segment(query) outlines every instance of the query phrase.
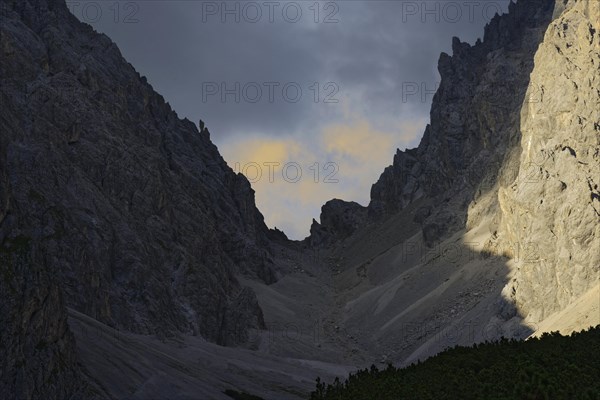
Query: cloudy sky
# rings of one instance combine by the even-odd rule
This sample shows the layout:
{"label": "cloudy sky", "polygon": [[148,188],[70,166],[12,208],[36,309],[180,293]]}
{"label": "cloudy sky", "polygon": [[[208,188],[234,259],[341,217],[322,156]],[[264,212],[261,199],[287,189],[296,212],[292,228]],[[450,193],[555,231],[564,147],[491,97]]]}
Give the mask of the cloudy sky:
{"label": "cloudy sky", "polygon": [[370,188],[391,161],[396,150],[418,145],[428,119],[433,92],[438,84],[437,61],[441,52],[450,53],[452,35],[470,43],[483,36],[483,27],[494,15],[507,9],[509,1],[400,1],[239,1],[66,1],[73,13],[116,42],[125,58],[162,94],[180,116],[195,121],[203,119],[211,132],[211,137],[230,166],[248,177],[256,193],[257,203],[269,226],[281,229],[292,239],[307,237],[312,218],[318,219],[321,205],[331,198],[339,198],[368,205]]}

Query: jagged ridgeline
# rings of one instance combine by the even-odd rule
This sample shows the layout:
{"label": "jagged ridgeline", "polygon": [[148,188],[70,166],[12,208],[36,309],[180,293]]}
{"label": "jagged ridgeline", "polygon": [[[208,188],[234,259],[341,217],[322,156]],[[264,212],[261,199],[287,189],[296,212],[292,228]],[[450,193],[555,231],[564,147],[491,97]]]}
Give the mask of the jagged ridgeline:
{"label": "jagged ridgeline", "polygon": [[469,347],[458,347],[447,350],[423,362],[398,370],[390,364],[386,369],[380,370],[374,366],[351,375],[343,382],[337,380],[329,385],[318,380],[316,389],[311,395],[310,400],[361,400],[442,399],[583,399],[596,400],[600,391],[600,382],[597,378],[600,374],[600,325],[567,337],[556,332],[546,333],[540,338],[534,338],[526,341],[506,340]]}

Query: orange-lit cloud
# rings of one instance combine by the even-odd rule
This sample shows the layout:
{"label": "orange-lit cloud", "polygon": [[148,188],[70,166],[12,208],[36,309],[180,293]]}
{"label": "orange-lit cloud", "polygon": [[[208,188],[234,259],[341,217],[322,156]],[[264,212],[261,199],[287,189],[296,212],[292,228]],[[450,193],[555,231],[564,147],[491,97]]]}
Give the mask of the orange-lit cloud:
{"label": "orange-lit cloud", "polygon": [[334,197],[367,205],[371,186],[378,178],[385,167],[391,164],[396,148],[403,148],[420,136],[424,125],[424,120],[406,123],[389,132],[377,130],[364,118],[350,123],[333,124],[325,126],[302,141],[297,136],[286,138],[272,138],[258,134],[234,137],[221,148],[222,154],[232,169],[246,174],[256,192],[256,201],[269,227],[277,227],[294,239],[300,239],[308,235],[312,217],[318,220],[321,206]]}

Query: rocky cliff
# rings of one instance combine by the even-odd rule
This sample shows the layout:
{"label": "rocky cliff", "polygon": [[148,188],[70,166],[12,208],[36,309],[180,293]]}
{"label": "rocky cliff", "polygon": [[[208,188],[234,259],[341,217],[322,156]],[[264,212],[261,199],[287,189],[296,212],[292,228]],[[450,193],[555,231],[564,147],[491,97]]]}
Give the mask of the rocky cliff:
{"label": "rocky cliff", "polygon": [[307,241],[310,245],[315,247],[326,246],[333,244],[337,241],[345,239],[352,234],[364,224],[367,218],[367,212],[366,208],[355,202],[347,202],[337,199],[333,199],[322,206],[321,210],[320,223],[313,219],[310,231],[310,235]]}
{"label": "rocky cliff", "polygon": [[485,28],[483,39],[472,46],[456,38],[452,39],[453,56],[442,53],[437,66],[441,77],[440,86],[433,99],[430,122],[417,149],[397,152],[392,166],[386,169],[377,183],[373,185],[369,207],[371,214],[391,214],[403,208],[414,199],[424,196],[436,198],[447,197],[449,192],[465,201],[469,201],[491,187],[495,181],[499,164],[503,161],[506,154],[518,141],[518,128],[519,110],[523,103],[529,101],[526,95],[533,63],[533,57],[552,15],[554,1],[535,0],[509,4],[509,13],[501,16],[496,15]]}
{"label": "rocky cliff", "polygon": [[263,316],[253,291],[240,287],[236,275],[269,283],[277,279],[270,253],[269,232],[254,202],[254,193],[246,179],[230,170],[211,142],[207,128],[200,130],[188,120],[181,120],[159,94],[123,58],[113,42],[70,14],[64,1],[52,0],[2,1],[0,27],[0,225],[1,261],[2,388],[0,398],[30,398],[45,392],[48,398],[66,398],[76,387],[72,337],[66,325],[66,305],[114,328],[164,337],[185,333],[200,335],[219,344],[234,344],[245,340],[249,329],[263,327]]}
{"label": "rocky cliff", "polygon": [[522,106],[520,116],[520,141],[515,150],[518,156],[511,167],[516,173],[514,179],[508,180],[498,188],[499,209],[496,219],[498,223],[498,238],[491,243],[491,249],[525,261],[518,265],[513,278],[504,291],[505,296],[513,301],[529,322],[537,324],[552,314],[563,309],[600,282],[600,1],[569,1],[564,3],[557,2],[555,15],[535,56],[528,96],[531,100]]}
{"label": "rocky cliff", "polygon": [[[471,46],[455,37],[452,41],[453,56],[442,53],[437,66],[442,80],[433,100],[429,124],[418,147],[414,149],[398,150],[391,164],[371,188],[371,200],[367,208],[370,221],[384,220],[396,214],[418,199],[432,199],[436,210],[424,208],[418,215],[420,224],[437,224],[436,237],[465,225],[467,204],[492,188],[498,178],[498,170],[511,149],[519,143],[519,111],[524,102],[530,101],[526,96],[535,52],[552,17],[554,0],[533,0],[510,4],[509,13],[501,16],[496,15],[485,28],[484,39]],[[462,213],[443,213],[444,204],[455,203]],[[327,210],[323,210],[322,220],[328,220]]]}
{"label": "rocky cliff", "polygon": [[[600,197],[597,185],[600,174],[600,97],[599,84],[600,9],[597,0],[528,0],[510,4],[508,14],[494,17],[486,27],[483,39],[471,45],[452,38],[453,55],[441,54],[438,66],[442,81],[432,103],[431,120],[417,149],[399,151],[372,188],[370,205],[359,210],[336,202],[336,207],[322,207],[321,227],[313,223],[315,245],[328,247],[340,259],[345,259],[338,285],[345,293],[346,326],[355,329],[368,325],[379,344],[378,351],[397,351],[397,360],[427,356],[453,344],[505,336],[525,337],[550,315],[564,310],[584,295],[596,299],[600,270]],[[340,211],[354,209],[354,216],[344,214],[344,221],[363,220],[324,240],[321,231],[336,232],[330,221],[339,219]],[[434,335],[451,329],[463,336],[443,343]],[[479,331],[465,340],[465,326],[479,325]],[[406,326],[419,326],[420,333],[406,332]],[[600,320],[596,307],[591,319]],[[363,345],[372,348],[365,337]]]}

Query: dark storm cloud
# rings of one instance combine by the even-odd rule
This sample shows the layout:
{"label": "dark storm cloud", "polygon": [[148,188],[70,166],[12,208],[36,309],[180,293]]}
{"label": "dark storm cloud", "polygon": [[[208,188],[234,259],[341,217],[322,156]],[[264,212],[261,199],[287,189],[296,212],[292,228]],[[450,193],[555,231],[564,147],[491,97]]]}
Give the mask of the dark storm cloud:
{"label": "dark storm cloud", "polygon": [[[270,135],[295,134],[304,127],[307,120],[340,118],[341,109],[322,104],[322,97],[335,91],[322,89],[326,83],[335,82],[340,90],[331,98],[359,103],[374,121],[387,121],[405,113],[427,115],[431,96],[412,95],[403,99],[403,87],[413,82],[433,90],[439,78],[435,69],[440,51],[450,52],[451,36],[458,36],[471,42],[482,36],[483,25],[496,10],[508,8],[505,0],[497,2],[462,1],[458,2],[354,1],[320,2],[317,24],[313,2],[297,2],[287,10],[293,19],[295,8],[302,9],[302,17],[294,24],[282,16],[286,3],[271,4],[272,16],[264,2],[256,2],[263,16],[256,23],[248,22],[256,16],[255,9],[242,2],[160,1],[121,2],[119,18],[115,13],[113,2],[80,2],[74,13],[81,19],[87,19],[98,30],[107,33],[120,47],[125,55],[168,100],[179,114],[195,121],[202,116],[217,136],[256,132]],[[294,103],[283,97],[281,89],[285,83],[298,83],[303,92],[300,101]],[[223,82],[230,91],[240,84],[240,91],[248,84],[248,99],[241,93],[239,104],[231,93],[222,103],[220,87]],[[264,82],[278,82],[273,103],[268,100],[268,89]],[[315,103],[310,85],[318,82],[321,100]],[[213,87],[211,83],[219,85],[219,93],[202,97],[202,91]],[[255,83],[263,89],[262,97],[255,104],[247,100],[255,98]],[[90,3],[100,4],[102,18],[96,18],[97,13]],[[238,8],[239,23],[234,14],[224,14],[224,9],[233,10]],[[327,16],[338,23],[323,23]],[[125,23],[128,16],[138,23]]]}

